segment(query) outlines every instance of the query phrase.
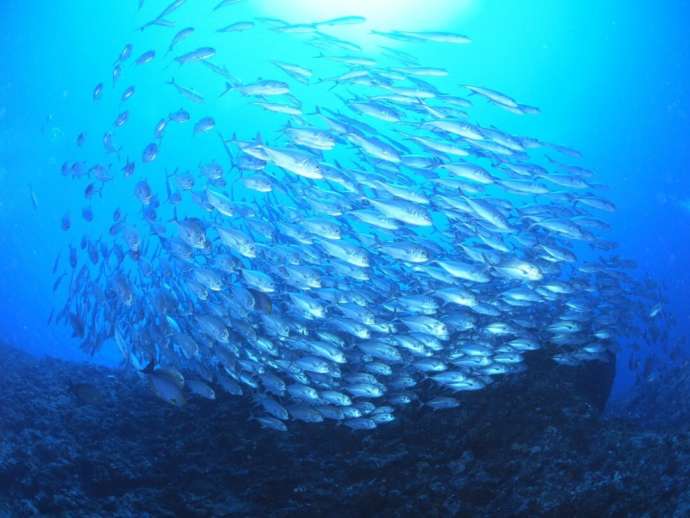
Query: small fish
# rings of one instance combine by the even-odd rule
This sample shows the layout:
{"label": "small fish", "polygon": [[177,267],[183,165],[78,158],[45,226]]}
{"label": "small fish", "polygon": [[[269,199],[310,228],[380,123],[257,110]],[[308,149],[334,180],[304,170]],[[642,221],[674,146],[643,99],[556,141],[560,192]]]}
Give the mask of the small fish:
{"label": "small fish", "polygon": [[71,227],[71,220],[69,214],[65,213],[62,218],[61,221],[61,227],[63,231],[68,231]]}
{"label": "small fish", "polygon": [[133,45],[128,43],[123,47],[117,60],[118,62],[122,62],[127,60],[132,55],[133,49]]}
{"label": "small fish", "polygon": [[141,54],[134,62],[138,65],[143,65],[149,63],[155,59],[156,55],[156,54],[155,50],[150,50]]}
{"label": "small fish", "polygon": [[241,2],[243,0],[220,0],[213,9],[213,11],[216,11],[222,8],[232,5],[234,5]]}
{"label": "small fish", "polygon": [[161,140],[162,138],[168,123],[168,119],[163,118],[159,120],[154,129],[154,138]]}
{"label": "small fish", "polygon": [[113,86],[114,86],[120,77],[122,72],[122,69],[120,63],[118,63],[113,67],[112,72],[112,80]]}
{"label": "small fish", "polygon": [[118,115],[113,124],[116,127],[121,127],[127,122],[129,117],[129,113],[128,111],[124,111]]}
{"label": "small fish", "polygon": [[170,113],[167,119],[174,122],[181,123],[187,122],[191,119],[190,113],[183,109],[181,107],[178,111]]}
{"label": "small fish", "polygon": [[146,28],[154,26],[167,27],[174,27],[175,23],[171,21],[164,18],[171,14],[181,6],[183,5],[186,0],[173,0],[171,4],[170,4],[155,18],[141,26],[139,30],[143,32]]}
{"label": "small fish", "polygon": [[653,306],[649,312],[649,316],[650,318],[654,318],[662,312],[663,307],[661,303],[658,303]]}
{"label": "small fish", "polygon": [[162,400],[175,406],[182,406],[187,402],[183,392],[185,381],[183,375],[173,368],[155,368],[155,363],[152,361],[141,371],[149,378],[154,394]]}
{"label": "small fish", "polygon": [[197,62],[204,61],[211,59],[216,53],[215,49],[208,47],[202,47],[181,55],[174,59],[181,65]]}
{"label": "small fish", "polygon": [[204,103],[204,99],[202,95],[197,93],[190,89],[183,87],[176,83],[174,77],[165,83],[171,85],[179,92],[179,93],[191,101],[198,104]]}
{"label": "small fish", "polygon": [[249,21],[243,22],[235,22],[231,24],[217,30],[217,32],[225,33],[234,32],[242,32],[253,29],[256,23]]}
{"label": "small fish", "polygon": [[82,209],[82,216],[85,222],[92,222],[94,217],[93,211],[92,207],[88,206],[83,208]]}
{"label": "small fish", "polygon": [[157,158],[158,154],[158,146],[154,143],[149,143],[145,148],[142,154],[142,161],[145,163],[149,163],[153,161]]}
{"label": "small fish", "polygon": [[228,91],[234,90],[248,96],[256,96],[260,97],[271,96],[285,95],[290,93],[290,89],[288,84],[280,81],[264,80],[255,83],[243,85],[226,82],[226,89],[221,93],[220,97],[224,96]]}
{"label": "small fish", "polygon": [[460,404],[458,400],[454,398],[450,397],[439,396],[430,400],[426,402],[426,405],[435,410],[442,410],[456,408],[460,406]]}
{"label": "small fish", "polygon": [[274,60],[273,63],[287,74],[301,82],[307,84],[309,80],[313,75],[312,71],[302,66],[298,65]]}
{"label": "small fish", "polygon": [[334,18],[315,23],[318,26],[332,26],[349,25],[362,24],[367,22],[366,18],[361,16],[344,16],[342,17]]}
{"label": "small fish", "polygon": [[128,159],[127,160],[125,164],[122,168],[122,172],[123,172],[125,177],[131,176],[135,173],[136,164]]}
{"label": "small fish", "polygon": [[[607,217],[617,209],[592,171],[575,162],[581,152],[508,130],[494,106],[523,117],[540,111],[480,82],[482,73],[469,80],[434,45],[467,45],[471,38],[455,32],[384,30],[372,34],[397,43],[369,55],[347,27],[368,23],[364,16],[343,16],[297,23],[266,17],[246,19],[229,8],[239,0],[213,0],[213,16],[197,16],[185,0],[168,0],[158,14],[139,28],[163,32],[169,58],[161,61],[162,46],[139,48],[127,43],[112,66],[113,96],[107,113],[96,113],[105,86],[97,84],[83,116],[102,139],[91,144],[81,132],[68,150],[80,156],[62,159],[61,177],[79,180],[84,198],[77,226],[89,226],[53,263],[53,290],[63,303],[50,314],[49,323],[67,324],[85,352],[94,353],[113,339],[127,367],[135,368],[160,400],[178,406],[191,397],[213,400],[223,392],[255,402],[262,428],[283,433],[297,421],[314,424],[330,421],[364,434],[394,421],[399,408],[418,402],[421,413],[462,412],[462,399],[450,392],[475,391],[532,367],[528,351],[537,351],[564,370],[591,361],[606,361],[639,334],[650,345],[671,343],[673,318],[662,285],[635,271],[635,261],[620,256]],[[217,51],[206,35],[234,40],[235,55],[250,50],[257,63],[246,63]],[[643,376],[653,376],[658,366],[634,347],[630,366],[644,367]],[[236,33],[260,29],[276,37],[260,46]],[[46,117],[46,129],[56,142],[61,132],[53,115]],[[268,61],[277,78],[256,76],[258,63]],[[165,80],[170,61],[186,76]],[[107,234],[95,222],[98,209],[108,222]],[[167,95],[174,104],[161,112],[159,98]],[[285,57],[303,46],[298,65]],[[71,230],[70,214],[64,212],[60,228]],[[29,184],[31,203],[38,210],[36,195]],[[41,211],[56,201],[41,198]],[[172,153],[158,157],[164,144]]]}
{"label": "small fish", "polygon": [[173,38],[169,46],[166,54],[171,52],[178,44],[189,37],[194,33],[195,29],[192,27],[186,27],[188,28],[181,29]]}
{"label": "small fish", "polygon": [[34,210],[38,210],[39,206],[37,197],[30,183],[28,187],[32,205]]}
{"label": "small fish", "polygon": [[211,117],[204,117],[197,122],[194,127],[194,133],[196,134],[205,133],[211,131],[215,128],[215,120]]}
{"label": "small fish", "polygon": [[103,83],[98,83],[94,88],[92,94],[92,100],[97,101],[101,99],[103,92],[103,87],[104,89]]}

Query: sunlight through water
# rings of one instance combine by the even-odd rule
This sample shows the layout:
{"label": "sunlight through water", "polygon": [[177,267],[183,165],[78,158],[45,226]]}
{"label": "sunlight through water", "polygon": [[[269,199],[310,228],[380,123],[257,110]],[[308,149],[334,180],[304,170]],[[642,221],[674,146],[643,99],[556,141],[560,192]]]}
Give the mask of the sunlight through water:
{"label": "sunlight through water", "polygon": [[367,20],[367,26],[382,29],[405,29],[409,30],[433,28],[438,29],[457,21],[459,17],[469,14],[474,7],[475,0],[349,0],[293,0],[288,2],[283,0],[264,0],[259,3],[267,15],[286,19],[294,22],[325,19],[353,15],[364,16]]}

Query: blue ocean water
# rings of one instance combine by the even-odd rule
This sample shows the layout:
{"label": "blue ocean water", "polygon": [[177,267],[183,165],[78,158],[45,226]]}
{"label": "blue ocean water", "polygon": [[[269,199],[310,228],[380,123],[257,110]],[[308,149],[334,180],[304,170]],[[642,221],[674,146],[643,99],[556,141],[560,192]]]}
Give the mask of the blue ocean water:
{"label": "blue ocean water", "polygon": [[[608,236],[619,244],[620,254],[638,262],[639,269],[665,285],[664,311],[675,316],[678,324],[670,339],[676,340],[690,331],[690,309],[687,296],[690,223],[689,136],[690,93],[688,89],[690,44],[685,34],[690,2],[638,2],[632,10],[628,2],[504,2],[471,0],[460,2],[322,2],[247,1],[212,13],[208,2],[188,2],[183,14],[190,24],[210,22],[215,26],[260,16],[284,18],[294,23],[357,14],[369,17],[370,28],[447,31],[470,35],[473,43],[464,47],[425,45],[414,47],[421,64],[451,68],[455,74],[448,84],[483,84],[540,108],[539,116],[523,117],[481,106],[477,110],[498,127],[577,148],[585,156],[581,165],[596,171],[595,181],[608,185],[606,194],[619,208],[609,217],[613,230]],[[101,199],[94,197],[95,220],[87,224],[82,218],[84,182],[72,182],[60,175],[61,164],[75,155],[75,137],[82,132],[98,144],[104,128],[110,126],[120,104],[116,95],[107,95],[97,108],[90,100],[93,87],[101,81],[111,94],[111,70],[125,42],[136,41],[134,56],[149,48],[164,49],[175,29],[154,27],[141,33],[135,30],[165,7],[162,2],[146,0],[139,11],[137,1],[63,2],[40,0],[31,4],[7,0],[0,5],[0,42],[5,50],[0,81],[0,291],[0,335],[4,341],[33,352],[81,361],[117,363],[120,355],[111,343],[93,358],[83,354],[67,326],[46,325],[47,316],[64,301],[64,293],[52,291],[52,265],[59,252],[64,267],[68,242],[76,242],[82,234],[96,235],[110,226],[112,212],[141,213],[131,186],[115,186]],[[138,93],[128,106],[132,131],[120,141],[125,149],[143,150],[158,119],[166,116],[179,98],[164,82],[174,76],[204,90],[204,80],[173,63],[154,77],[135,72],[117,85],[121,90],[127,81],[136,83]],[[222,50],[230,72],[245,79],[268,76],[267,68],[254,57],[278,46],[281,60],[299,63],[316,52],[264,30],[236,34],[206,34],[208,43]],[[268,135],[280,129],[272,118],[236,99],[219,100],[193,111],[193,119],[212,114],[230,132],[249,138],[244,126],[259,127]],[[166,139],[165,148],[200,161],[211,150],[209,141],[179,133]],[[161,169],[173,169],[181,158],[174,153],[161,154],[152,184],[162,185]],[[624,351],[619,359],[618,385],[625,387],[631,380]],[[352,37],[366,48],[374,48],[367,30]],[[99,144],[87,151],[90,159],[107,161]],[[73,229],[64,233],[59,226],[65,212],[69,213]],[[323,74],[334,74],[338,68],[324,64]],[[335,29],[333,33],[346,38],[350,28]],[[391,46],[405,51],[405,42],[388,42]]]}

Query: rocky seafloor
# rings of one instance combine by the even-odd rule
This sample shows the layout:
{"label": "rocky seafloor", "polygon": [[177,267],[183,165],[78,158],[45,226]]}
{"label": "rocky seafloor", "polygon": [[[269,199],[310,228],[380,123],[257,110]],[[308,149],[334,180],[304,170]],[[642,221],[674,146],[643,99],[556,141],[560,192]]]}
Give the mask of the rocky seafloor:
{"label": "rocky seafloor", "polygon": [[[250,399],[219,396],[217,401],[193,400],[180,409],[158,401],[141,378],[132,373],[50,359],[39,359],[0,345],[0,516],[469,516],[660,516],[690,516],[690,421],[688,386],[676,387],[672,393],[661,382],[646,396],[638,396],[617,407],[614,415],[602,413],[614,374],[614,363],[593,363],[577,368],[557,366],[538,355],[528,358],[529,369],[479,392],[462,394],[462,407],[441,412],[413,404],[392,423],[374,431],[356,432],[340,426],[291,424],[288,434],[263,430],[249,417],[253,411]],[[68,389],[70,382],[88,383],[98,388],[98,398],[87,401],[75,397]],[[664,420],[662,406],[675,408],[671,420]],[[686,389],[682,405],[668,400]]]}

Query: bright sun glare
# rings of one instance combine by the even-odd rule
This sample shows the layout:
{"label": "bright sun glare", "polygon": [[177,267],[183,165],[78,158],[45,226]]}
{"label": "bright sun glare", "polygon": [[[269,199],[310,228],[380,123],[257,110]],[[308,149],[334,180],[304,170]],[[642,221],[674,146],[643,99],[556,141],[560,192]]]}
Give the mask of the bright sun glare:
{"label": "bright sun glare", "polygon": [[369,28],[413,30],[443,30],[461,15],[468,13],[475,0],[263,0],[259,3],[267,15],[285,19],[294,23],[300,23],[343,16],[356,15],[367,17]]}

